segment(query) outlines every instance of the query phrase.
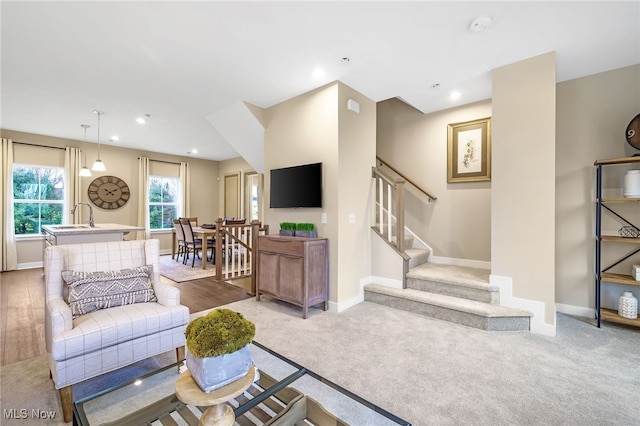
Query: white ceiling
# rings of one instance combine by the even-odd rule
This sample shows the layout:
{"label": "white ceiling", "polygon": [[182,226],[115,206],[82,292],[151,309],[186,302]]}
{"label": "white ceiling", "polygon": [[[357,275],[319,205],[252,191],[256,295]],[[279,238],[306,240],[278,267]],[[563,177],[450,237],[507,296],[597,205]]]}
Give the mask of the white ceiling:
{"label": "white ceiling", "polygon": [[[206,118],[242,101],[266,108],[338,79],[376,102],[398,97],[425,113],[491,98],[491,69],[552,51],[557,53],[557,81],[562,81],[640,63],[640,1],[467,2],[399,1],[381,2],[218,2],[210,1],[188,2],[79,2],[14,2],[1,0],[2,78],[0,128],[82,140],[81,123],[89,124],[88,141],[97,142],[97,117],[92,110],[103,110],[100,139],[102,143],[215,160],[237,157],[237,153]],[[492,18],[492,26],[483,32],[470,32],[467,27],[474,18],[486,14]],[[135,117],[152,114],[146,125],[136,124]],[[317,79],[311,74],[319,66],[326,71],[324,78]],[[454,90],[462,92],[461,98],[453,103],[447,96]],[[121,137],[119,142],[107,141],[115,133]],[[196,147],[199,154],[186,154]],[[349,57],[348,65],[339,59]]]}

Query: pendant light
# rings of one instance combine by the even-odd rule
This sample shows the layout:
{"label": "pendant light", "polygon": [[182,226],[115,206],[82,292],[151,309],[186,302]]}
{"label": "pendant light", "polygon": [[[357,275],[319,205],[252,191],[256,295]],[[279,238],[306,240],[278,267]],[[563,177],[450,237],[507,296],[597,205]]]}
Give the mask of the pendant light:
{"label": "pendant light", "polygon": [[83,147],[84,155],[84,160],[83,164],[84,164],[79,173],[79,176],[84,177],[88,177],[92,176],[91,172],[87,166],[86,165],[86,152],[87,140],[86,136],[87,130],[90,126],[91,125],[84,124],[79,125],[84,129],[84,149]]}
{"label": "pendant light", "polygon": [[101,161],[100,156],[100,116],[105,113],[102,111],[94,110],[94,113],[98,115],[98,157],[97,159],[92,166],[91,170],[96,171],[106,171],[106,168],[103,162]]}

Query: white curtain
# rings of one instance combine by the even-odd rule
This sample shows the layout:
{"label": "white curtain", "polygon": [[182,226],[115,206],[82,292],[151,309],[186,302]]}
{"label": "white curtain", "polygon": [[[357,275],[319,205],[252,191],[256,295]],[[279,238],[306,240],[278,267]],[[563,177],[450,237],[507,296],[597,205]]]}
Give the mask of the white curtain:
{"label": "white curtain", "polygon": [[64,209],[63,218],[63,223],[72,223],[76,224],[83,223],[82,216],[82,209],[77,209],[75,215],[70,215],[70,211],[73,206],[80,202],[82,198],[81,189],[81,180],[79,173],[82,166],[82,151],[74,147],[65,147],[64,173],[65,192],[65,198],[67,202]]}
{"label": "white curtain", "polygon": [[138,167],[139,171],[138,176],[138,189],[141,195],[138,199],[138,215],[137,226],[146,228],[144,231],[138,231],[136,237],[137,239],[142,240],[150,239],[151,236],[150,231],[150,222],[148,206],[149,198],[148,184],[149,178],[149,158],[145,157],[138,157]]}
{"label": "white curtain", "polygon": [[1,182],[0,221],[4,226],[0,227],[1,251],[1,271],[17,270],[17,252],[15,236],[13,201],[13,144],[12,140],[2,138],[2,172],[0,178]]}
{"label": "white curtain", "polygon": [[179,176],[181,184],[180,192],[182,211],[182,217],[191,217],[190,208],[190,171],[188,163],[181,162],[180,165]]}

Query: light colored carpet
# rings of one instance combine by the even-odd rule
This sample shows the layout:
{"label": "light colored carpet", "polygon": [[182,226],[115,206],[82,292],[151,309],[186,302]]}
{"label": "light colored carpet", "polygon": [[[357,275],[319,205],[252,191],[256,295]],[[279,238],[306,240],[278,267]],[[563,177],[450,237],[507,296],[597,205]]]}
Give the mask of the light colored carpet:
{"label": "light colored carpet", "polygon": [[[365,302],[340,313],[311,309],[308,320],[301,319],[301,309],[265,297],[259,302],[249,299],[225,306],[242,313],[256,324],[256,341],[416,425],[640,425],[640,334],[638,330],[605,323],[601,330],[584,320],[558,314],[558,336],[549,337],[523,332],[488,332],[421,316],[400,310]],[[40,408],[59,411],[57,395],[49,378],[46,363],[42,357],[2,367],[2,409]],[[3,420],[2,424],[29,424],[21,420]],[[41,421],[37,424],[61,424],[59,419],[52,422]]]}
{"label": "light colored carpet", "polygon": [[183,266],[181,258],[178,262],[169,255],[160,256],[160,275],[161,275],[175,282],[182,282],[197,279],[215,276],[215,266],[211,264],[208,264],[206,269],[202,269],[202,260],[196,257],[195,262],[195,266],[191,267],[191,259],[189,259],[187,264]]}
{"label": "light colored carpet", "polygon": [[325,312],[313,308],[308,319],[302,320],[299,308],[264,298],[259,302],[249,299],[226,306],[242,313],[257,325],[256,340],[326,378],[416,425],[455,425],[462,424],[485,425],[640,425],[640,331],[606,323],[601,330],[584,320],[558,314],[557,337],[547,337],[524,332],[489,332],[442,321],[366,302],[357,305],[341,313]]}

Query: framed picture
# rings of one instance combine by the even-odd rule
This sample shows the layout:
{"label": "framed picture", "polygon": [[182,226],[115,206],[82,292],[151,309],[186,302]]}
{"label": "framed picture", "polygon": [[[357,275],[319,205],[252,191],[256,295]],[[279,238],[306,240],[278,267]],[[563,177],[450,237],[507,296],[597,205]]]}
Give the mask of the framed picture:
{"label": "framed picture", "polygon": [[491,117],[471,121],[449,124],[448,129],[448,183],[487,181],[491,180]]}

